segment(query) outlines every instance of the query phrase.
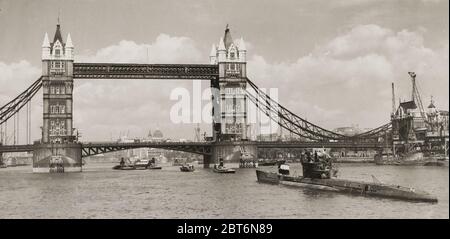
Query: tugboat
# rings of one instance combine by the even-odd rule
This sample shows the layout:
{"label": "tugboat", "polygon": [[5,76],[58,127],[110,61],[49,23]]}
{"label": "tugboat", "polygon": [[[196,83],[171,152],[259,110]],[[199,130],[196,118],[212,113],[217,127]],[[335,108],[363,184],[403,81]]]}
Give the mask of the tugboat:
{"label": "tugboat", "polygon": [[180,167],[180,171],[183,172],[191,172],[195,171],[194,165],[190,164],[185,164],[181,166]]}
{"label": "tugboat", "polygon": [[273,184],[280,184],[295,185],[315,189],[332,191],[355,194],[365,196],[383,197],[414,201],[435,202],[439,201],[436,197],[426,192],[403,186],[386,184],[380,182],[373,176],[373,183],[367,182],[355,181],[333,178],[331,177],[336,177],[337,170],[333,169],[331,159],[328,155],[320,155],[316,152],[313,159],[309,153],[307,157],[302,159],[303,175],[301,176],[293,176],[289,175],[289,170],[285,167],[282,172],[280,164],[279,168],[279,172],[269,172],[258,170],[256,170],[257,178],[258,182]]}
{"label": "tugboat", "polygon": [[214,172],[219,173],[235,173],[235,170],[230,168],[226,168],[223,163],[223,159],[221,157],[219,160],[219,164],[215,164],[213,170]]}

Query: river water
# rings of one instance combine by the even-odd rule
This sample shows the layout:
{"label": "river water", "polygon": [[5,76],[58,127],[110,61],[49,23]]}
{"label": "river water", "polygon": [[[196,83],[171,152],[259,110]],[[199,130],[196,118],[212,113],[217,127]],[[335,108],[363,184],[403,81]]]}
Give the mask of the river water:
{"label": "river water", "polygon": [[[261,184],[256,181],[255,169],[238,169],[236,174],[217,174],[198,165],[193,173],[180,172],[178,167],[164,166],[162,170],[140,170],[128,171],[112,170],[113,163],[88,163],[81,173],[51,174],[33,174],[30,166],[0,169],[0,218],[444,218],[449,219],[449,167],[379,166],[371,164],[338,164],[340,178],[370,181],[373,174],[382,182],[410,186],[430,192],[438,197],[439,203],[408,202],[391,199],[372,198],[299,188],[290,186]],[[291,164],[291,172],[301,174],[301,165]]]}

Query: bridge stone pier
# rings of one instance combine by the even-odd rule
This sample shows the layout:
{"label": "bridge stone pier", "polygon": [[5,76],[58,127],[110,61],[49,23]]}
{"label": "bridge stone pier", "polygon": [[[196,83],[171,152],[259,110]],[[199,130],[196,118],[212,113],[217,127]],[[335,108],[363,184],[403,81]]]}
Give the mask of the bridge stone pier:
{"label": "bridge stone pier", "polygon": [[225,163],[239,163],[242,158],[249,159],[256,159],[257,155],[257,142],[249,141],[224,141],[220,142],[216,142],[211,145],[211,155],[203,155],[203,168],[210,168],[211,164],[215,164],[219,162],[219,159],[223,159]]}
{"label": "bridge stone pier", "polygon": [[221,159],[223,159],[225,163],[239,163],[241,159],[256,159],[257,155],[257,150],[258,148],[256,142],[248,141],[224,141],[222,142],[218,142],[212,145],[211,156],[212,161],[216,163]]}
{"label": "bridge stone pier", "polygon": [[[51,172],[51,165],[57,165],[60,161],[62,164],[65,172],[82,172],[82,145],[79,143],[50,144],[39,144],[34,145],[33,158],[33,172],[38,173],[47,173]],[[56,169],[56,166],[52,168]]]}

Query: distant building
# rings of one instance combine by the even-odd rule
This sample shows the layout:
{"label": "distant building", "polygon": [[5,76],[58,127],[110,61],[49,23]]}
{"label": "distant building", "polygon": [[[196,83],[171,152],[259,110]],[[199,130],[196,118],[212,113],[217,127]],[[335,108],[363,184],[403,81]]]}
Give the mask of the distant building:
{"label": "distant building", "polygon": [[429,137],[437,137],[448,136],[449,128],[449,111],[439,110],[436,107],[432,98],[431,101],[428,107],[427,108],[427,112],[428,128],[426,136]]}
{"label": "distant building", "polygon": [[162,132],[162,130],[161,132],[158,128],[157,130],[155,130],[151,136],[151,141],[156,142],[160,142],[164,141],[164,136]]}

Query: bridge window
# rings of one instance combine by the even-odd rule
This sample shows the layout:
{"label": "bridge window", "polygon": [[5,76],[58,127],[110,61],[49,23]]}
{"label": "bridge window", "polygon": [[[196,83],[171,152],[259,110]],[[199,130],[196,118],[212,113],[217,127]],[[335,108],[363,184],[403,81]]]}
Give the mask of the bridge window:
{"label": "bridge window", "polygon": [[63,61],[52,61],[51,63],[51,67],[50,72],[56,74],[61,74],[65,71],[64,70],[65,65]]}
{"label": "bridge window", "polygon": [[61,50],[60,49],[56,49],[55,51],[55,55],[58,56],[62,55],[61,54]]}
{"label": "bridge window", "polygon": [[53,69],[60,69],[64,68],[64,62],[62,61],[52,61],[51,65]]}
{"label": "bridge window", "polygon": [[50,135],[54,136],[61,135],[65,135],[66,133],[65,124],[64,120],[51,120],[50,123]]}
{"label": "bridge window", "polygon": [[50,94],[55,94],[55,87],[51,86],[50,89]]}

